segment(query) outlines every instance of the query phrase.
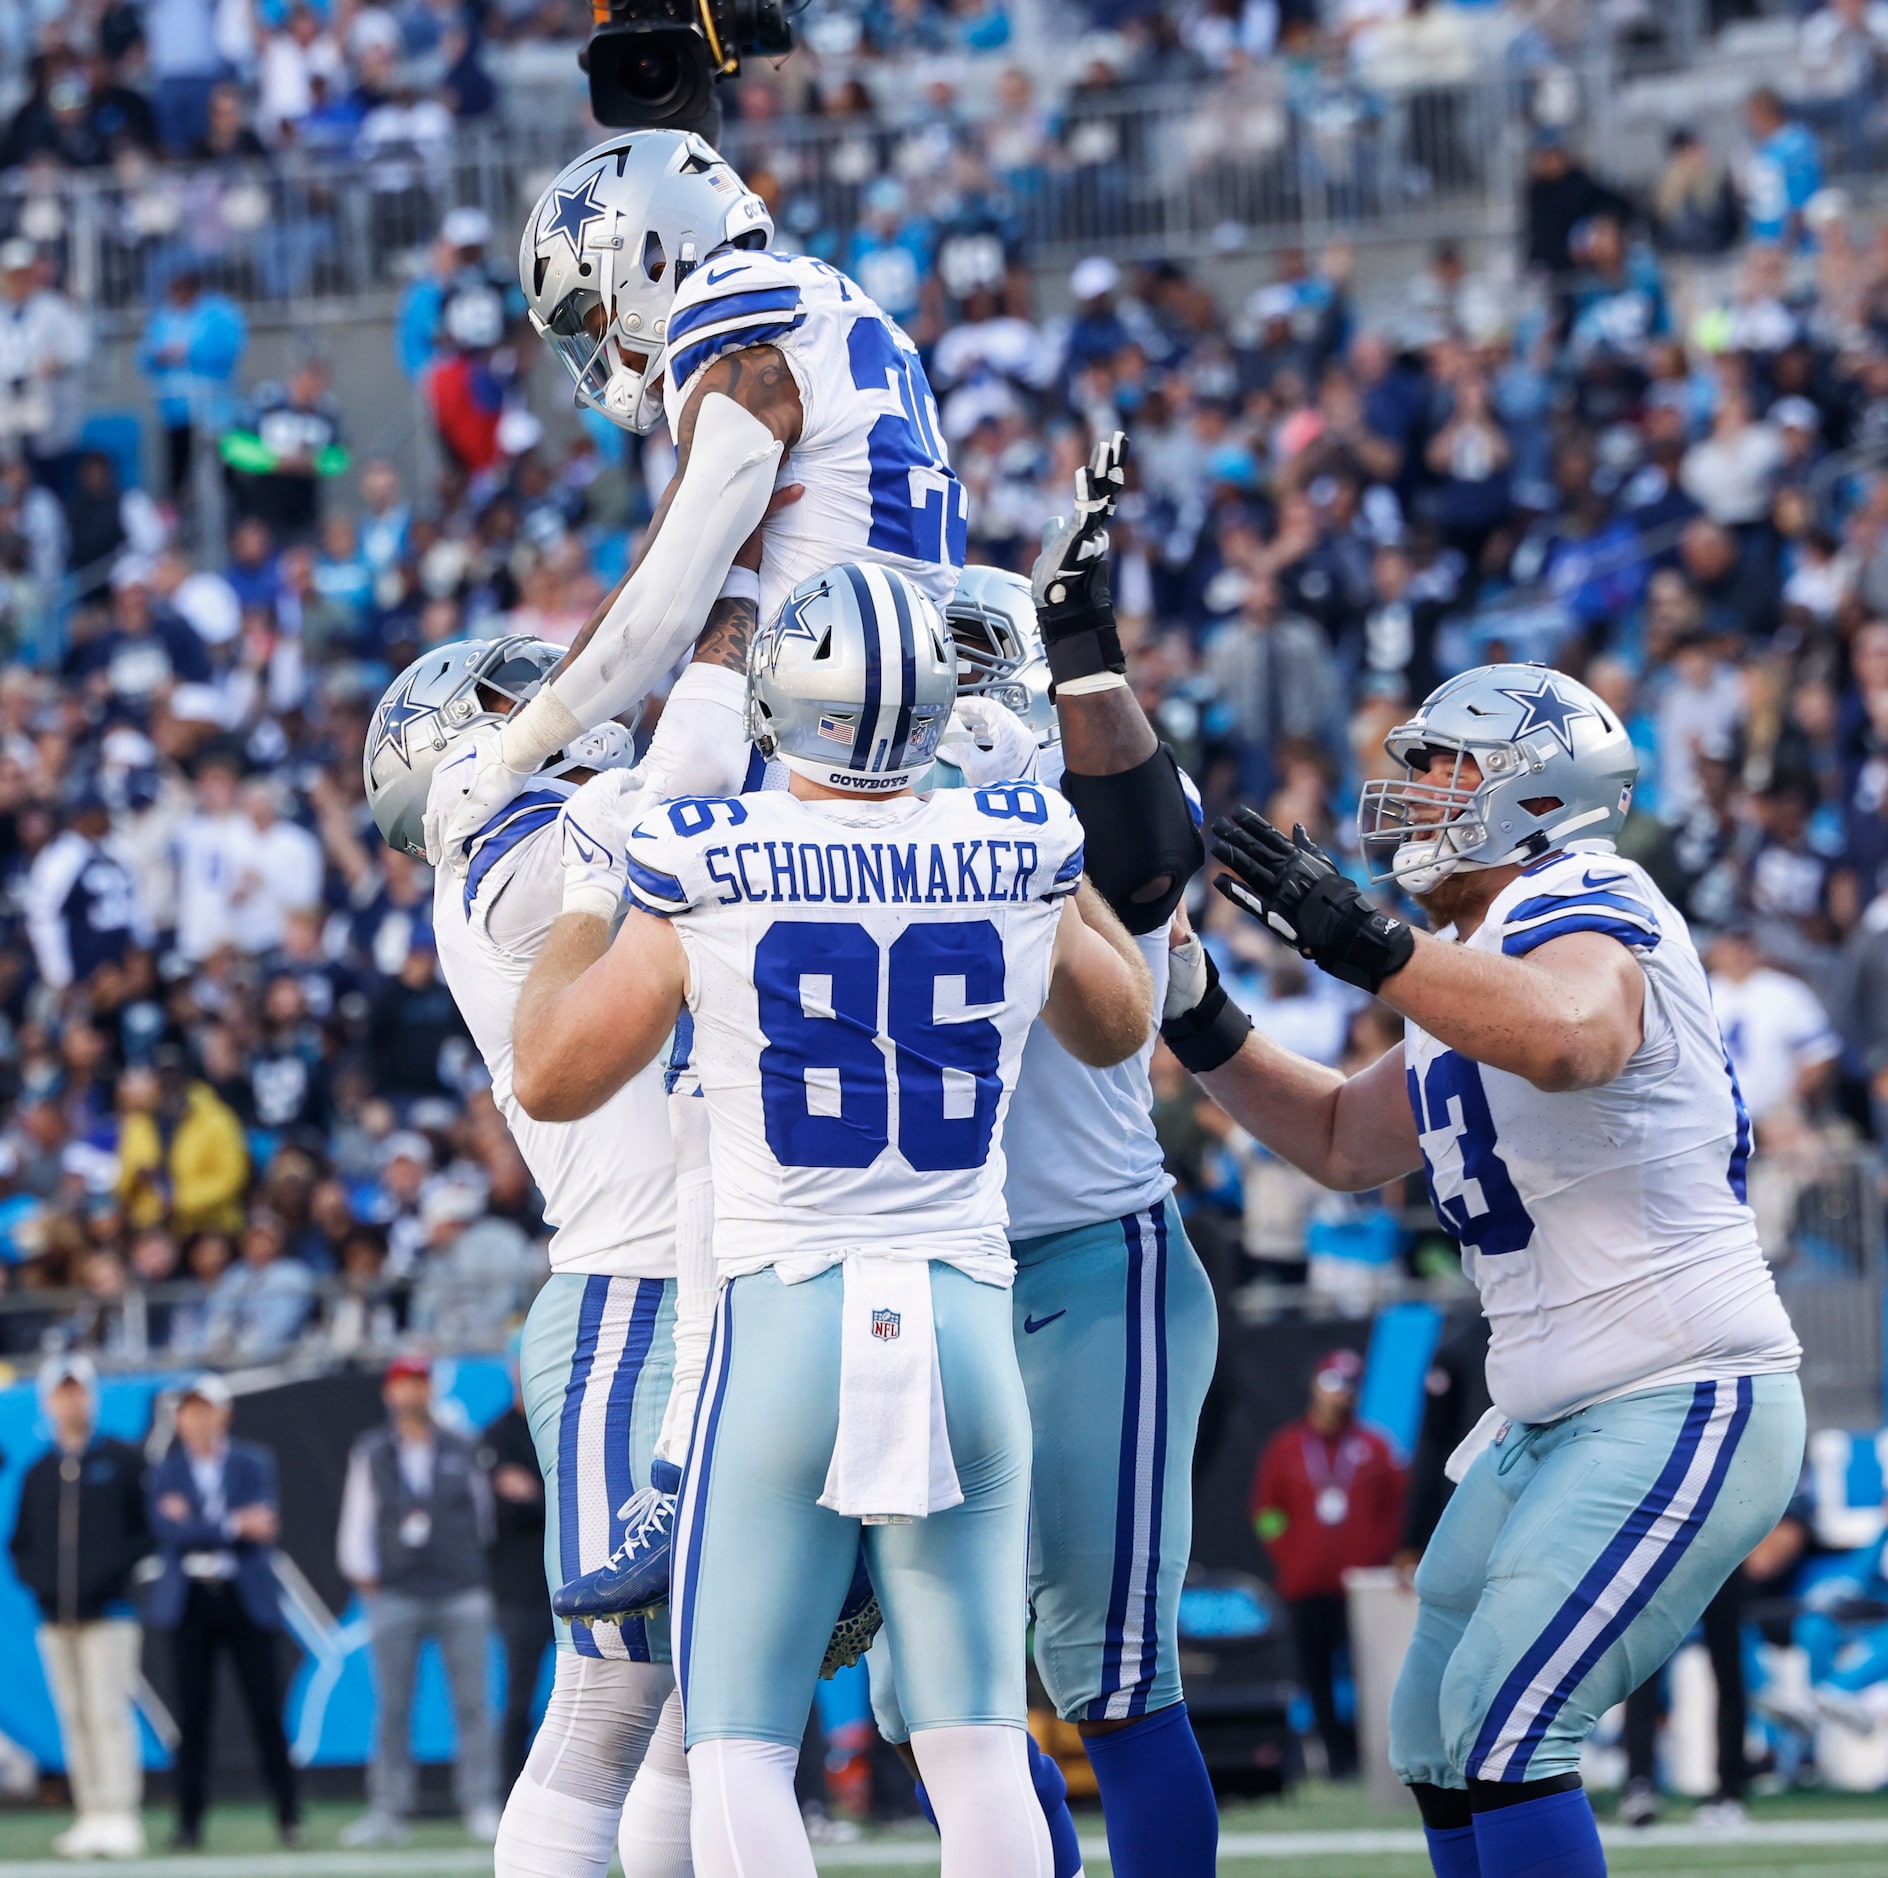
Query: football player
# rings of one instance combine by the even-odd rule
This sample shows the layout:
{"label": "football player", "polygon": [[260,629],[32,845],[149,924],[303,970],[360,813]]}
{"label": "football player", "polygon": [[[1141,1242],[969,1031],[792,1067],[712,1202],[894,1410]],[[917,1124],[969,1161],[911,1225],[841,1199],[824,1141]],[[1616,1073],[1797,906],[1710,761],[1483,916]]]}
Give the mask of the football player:
{"label": "football player", "polygon": [[1419,1620],[1391,1703],[1391,1760],[1419,1801],[1438,1878],[1598,1878],[1606,1866],[1579,1774],[1580,1749],[1601,1714],[1655,1672],[1791,1499],[1805,1442],[1798,1345],[1764,1259],[1744,1188],[1751,1130],[1686,923],[1639,866],[1614,851],[1638,770],[1626,729],[1595,692],[1542,666],[1503,664],[1453,677],[1386,740],[1404,774],[1365,785],[1358,826],[1371,878],[1401,885],[1425,910],[1428,935],[1372,904],[1299,828],[1289,839],[1247,808],[1214,825],[1219,889],[1324,970],[1382,999],[1405,1018],[1405,1042],[1349,1079],[1266,1040],[1229,1001],[1196,937],[1176,950],[1162,1034],[1233,1118],[1279,1155],[1333,1188],[1364,1191],[1425,1167],[1435,1211],[1457,1237],[1492,1330],[1487,1375],[1495,1408],[1450,1460],[1458,1486],[1418,1566]]}
{"label": "football player", "polygon": [[1028,1426],[1006,1296],[1014,1269],[1003,1233],[1001,1130],[1027,1031],[1040,1012],[1078,1059],[1105,1066],[1142,1048],[1151,983],[1142,958],[1098,899],[1079,909],[1081,830],[1063,799],[1029,782],[915,797],[954,699],[954,655],[938,613],[912,581],[882,566],[845,564],[803,581],[756,643],[749,681],[756,743],[793,772],[788,790],[654,806],[628,835],[623,863],[633,910],[614,945],[602,919],[567,917],[552,934],[519,1006],[514,1043],[520,1098],[544,1118],[586,1114],[650,1061],[685,1008],[711,1127],[716,1259],[725,1281],[681,1499],[674,1614],[688,1738],[696,1868],[705,1874],[812,1872],[791,1779],[823,1642],[850,1583],[862,1531],[920,1767],[940,1824],[948,1877],[996,1871],[1049,1875],[1050,1846],[1030,1780],[1023,1712]]}
{"label": "football player", "polygon": [[[666,415],[678,459],[631,572],[573,643],[571,656],[528,706],[477,739],[478,760],[459,774],[460,799],[443,809],[432,830],[431,853],[462,871],[469,837],[581,730],[631,709],[689,645],[717,594],[744,595],[770,620],[798,580],[846,560],[896,567],[935,605],[947,600],[964,557],[967,500],[948,462],[929,385],[913,344],[852,281],[823,261],[768,252],[773,226],[764,204],[701,137],[665,129],[620,133],[566,167],[540,198],[521,237],[520,272],[532,321],[572,376],[579,402],[640,433]],[[802,499],[768,517],[788,451]],[[758,574],[732,567],[737,550],[764,521]],[[738,676],[695,680],[737,710],[743,701]]]}

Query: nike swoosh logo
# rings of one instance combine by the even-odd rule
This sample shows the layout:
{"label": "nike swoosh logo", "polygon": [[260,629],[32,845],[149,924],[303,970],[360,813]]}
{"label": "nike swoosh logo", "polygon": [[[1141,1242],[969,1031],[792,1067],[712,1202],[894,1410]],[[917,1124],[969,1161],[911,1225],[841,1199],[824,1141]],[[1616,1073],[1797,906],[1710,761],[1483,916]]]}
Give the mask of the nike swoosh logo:
{"label": "nike swoosh logo", "polygon": [[566,817],[566,831],[581,860],[587,864],[596,865],[599,860],[607,858],[575,824]]}
{"label": "nike swoosh logo", "polygon": [[742,270],[744,263],[737,262],[724,266],[719,273],[711,269],[704,272],[704,282],[709,285],[716,285]]}
{"label": "nike swoosh logo", "polygon": [[1066,1308],[1039,1319],[1026,1315],[1023,1328],[1026,1335],[1032,1335],[1053,1323],[1066,1314]]}
{"label": "nike swoosh logo", "polygon": [[1596,889],[1625,882],[1630,878],[1624,874],[1596,877],[1589,871],[1583,871],[1583,885],[1589,889]]}

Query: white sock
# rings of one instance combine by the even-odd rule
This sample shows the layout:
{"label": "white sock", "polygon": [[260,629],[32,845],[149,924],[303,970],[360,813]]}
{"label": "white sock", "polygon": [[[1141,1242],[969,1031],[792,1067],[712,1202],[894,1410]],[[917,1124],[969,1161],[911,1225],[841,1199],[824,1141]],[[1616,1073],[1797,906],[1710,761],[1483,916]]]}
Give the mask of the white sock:
{"label": "white sock", "polygon": [[625,1878],[692,1878],[690,1794],[679,1691],[670,1693],[623,1807],[617,1833],[617,1846]]}
{"label": "white sock", "polygon": [[[793,1788],[798,1748],[756,1740],[714,1739],[688,1749],[687,1758],[692,1797],[691,1832],[696,1878],[816,1878],[815,1865]],[[1049,1878],[1046,1863],[1041,1878]]]}
{"label": "white sock", "polygon": [[1021,1727],[973,1725],[914,1730],[909,1741],[939,1825],[942,1847],[941,1878],[1052,1878],[1052,1853],[1047,1828],[1031,1780],[1025,1733]]}
{"label": "white sock", "polygon": [[674,1681],[668,1666],[583,1657],[560,1650],[551,1696],[524,1770],[506,1801],[494,1850],[495,1878],[605,1878],[623,1801]]}

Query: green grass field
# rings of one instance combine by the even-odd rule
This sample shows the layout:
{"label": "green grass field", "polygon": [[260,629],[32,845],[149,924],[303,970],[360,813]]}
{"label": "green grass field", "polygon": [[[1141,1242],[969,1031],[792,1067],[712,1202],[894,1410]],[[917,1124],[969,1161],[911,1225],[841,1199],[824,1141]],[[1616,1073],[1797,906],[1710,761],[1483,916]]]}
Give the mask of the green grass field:
{"label": "green grass field", "polygon": [[[1606,1829],[1610,1869],[1622,1878],[1794,1878],[1881,1878],[1888,1873],[1888,1796],[1802,1795],[1755,1802],[1752,1831],[1738,1838],[1702,1833],[1685,1824],[1689,1809],[1675,1803],[1661,1827],[1637,1835]],[[228,1806],[213,1813],[204,1853],[185,1858],[161,1855],[170,1820],[156,1811],[147,1816],[154,1856],[115,1868],[124,1878],[471,1878],[490,1869],[490,1854],[449,1823],[419,1823],[406,1847],[384,1852],[344,1852],[337,1846],[340,1829],[357,1809],[324,1803],[309,1814],[307,1850],[283,1854],[260,1807]],[[1223,1817],[1220,1871],[1227,1878],[1338,1878],[1361,1872],[1372,1878],[1429,1878],[1412,1815],[1374,1810],[1357,1790],[1312,1784],[1286,1802],[1229,1805]],[[859,1878],[911,1878],[936,1871],[935,1838],[915,1827],[872,1834],[859,1844],[820,1849],[819,1867]],[[50,1856],[50,1842],[67,1817],[44,1809],[0,1810],[0,1864],[12,1878],[49,1878],[72,1869]],[[1108,1869],[1099,1815],[1090,1809],[1079,1816],[1090,1871]]]}

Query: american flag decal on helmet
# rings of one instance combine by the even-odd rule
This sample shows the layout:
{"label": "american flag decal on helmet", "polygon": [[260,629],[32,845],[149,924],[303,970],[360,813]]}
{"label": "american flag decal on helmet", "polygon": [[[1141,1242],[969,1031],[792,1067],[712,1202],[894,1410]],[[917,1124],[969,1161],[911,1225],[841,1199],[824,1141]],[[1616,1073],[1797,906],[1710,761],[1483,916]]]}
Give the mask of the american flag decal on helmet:
{"label": "american flag decal on helmet", "polygon": [[875,1309],[872,1314],[871,1332],[876,1339],[887,1342],[897,1339],[900,1333],[901,1317],[899,1312],[883,1309]]}

